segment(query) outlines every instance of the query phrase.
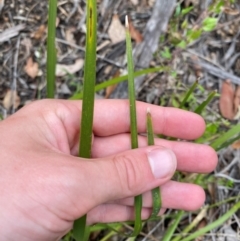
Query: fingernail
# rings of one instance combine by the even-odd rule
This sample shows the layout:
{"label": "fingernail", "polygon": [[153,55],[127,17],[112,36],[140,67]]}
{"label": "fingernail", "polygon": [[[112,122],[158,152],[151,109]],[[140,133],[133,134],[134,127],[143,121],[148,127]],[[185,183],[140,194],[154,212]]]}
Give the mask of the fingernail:
{"label": "fingernail", "polygon": [[151,168],[153,174],[156,179],[165,178],[171,176],[172,176],[176,169],[177,163],[176,157],[173,151],[163,148],[155,149],[149,152],[148,154],[148,158]]}

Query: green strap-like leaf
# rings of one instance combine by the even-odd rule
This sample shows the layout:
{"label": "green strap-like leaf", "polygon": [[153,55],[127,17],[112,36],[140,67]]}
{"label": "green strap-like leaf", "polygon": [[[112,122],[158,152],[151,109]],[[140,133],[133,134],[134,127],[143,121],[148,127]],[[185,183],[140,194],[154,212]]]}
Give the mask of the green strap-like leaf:
{"label": "green strap-like leaf", "polygon": [[[127,51],[128,73],[128,88],[129,96],[130,112],[131,134],[131,145],[132,149],[134,149],[138,148],[138,132],[137,127],[136,106],[135,94],[134,77],[134,67],[132,53],[132,49],[130,33],[129,30],[128,19],[126,16],[126,41]],[[135,216],[135,223],[134,230],[131,236],[136,236],[141,232],[142,226],[141,216],[142,206],[142,195],[139,195],[134,198]]]}
{"label": "green strap-like leaf", "polygon": [[[157,217],[160,211],[162,203],[160,188],[158,187],[157,187],[152,190],[153,209],[152,211],[151,218],[153,218]],[[151,110],[147,110],[147,134],[148,144],[149,146],[154,145],[154,134],[153,130],[152,119],[150,111]]]}
{"label": "green strap-like leaf", "polygon": [[[84,76],[83,98],[82,105],[82,113],[80,133],[79,157],[89,158],[91,157],[92,135],[93,122],[94,102],[95,91],[96,73],[96,53],[97,31],[97,19],[96,0],[87,0],[87,26],[86,49],[85,59]],[[83,241],[87,236],[85,232],[86,228],[86,215],[74,222],[73,232],[74,238],[78,241]]]}
{"label": "green strap-like leaf", "polygon": [[171,241],[173,237],[174,233],[176,230],[178,226],[178,225],[182,218],[185,212],[181,210],[179,211],[178,211],[175,219],[174,220],[173,225],[172,223],[170,227],[169,227],[164,235],[164,236],[161,241]]}
{"label": "green strap-like leaf", "polygon": [[238,136],[240,132],[240,124],[237,125],[233,127],[225,133],[211,143],[211,147],[215,149],[215,150],[219,150],[219,147],[222,147],[223,144],[236,136]]}
{"label": "green strap-like leaf", "polygon": [[179,108],[182,109],[188,100],[190,96],[196,88],[198,85],[198,81],[196,81],[191,87],[185,95],[184,98],[180,104]]}
{"label": "green strap-like leaf", "polygon": [[201,114],[206,107],[211,101],[215,96],[216,95],[216,91],[213,91],[204,102],[199,105],[194,112],[197,114]]}
{"label": "green strap-like leaf", "polygon": [[[95,88],[95,92],[99,91],[100,90],[104,89],[108,87],[122,82],[128,80],[128,75],[125,75],[118,77],[105,81],[102,83],[96,85]],[[145,69],[138,71],[134,72],[134,77],[139,77],[137,76],[145,75],[150,73],[157,72],[169,71],[169,67],[154,67],[156,68],[151,68]],[[72,97],[70,97],[71,100],[75,100],[82,99],[83,95],[83,93],[82,92],[74,94]]]}
{"label": "green strap-like leaf", "polygon": [[49,4],[48,21],[48,27],[47,46],[47,98],[54,98],[55,94],[55,77],[56,59],[56,51],[55,42],[56,28],[56,24],[57,4],[57,0],[49,0]]}

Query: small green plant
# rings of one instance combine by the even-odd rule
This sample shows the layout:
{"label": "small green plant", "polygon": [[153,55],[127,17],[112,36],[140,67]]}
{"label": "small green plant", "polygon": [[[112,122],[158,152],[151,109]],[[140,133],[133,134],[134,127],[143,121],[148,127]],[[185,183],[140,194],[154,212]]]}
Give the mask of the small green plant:
{"label": "small green plant", "polygon": [[[202,34],[213,31],[216,27],[219,21],[219,16],[222,12],[225,5],[227,4],[226,1],[218,0],[213,2],[206,11],[206,15],[204,19],[196,23],[195,25],[189,22],[188,15],[195,11],[193,6],[187,7],[182,7],[182,3],[180,1],[177,5],[174,16],[171,21],[170,25],[169,38],[172,47],[176,47],[180,48],[185,49],[191,44],[202,36]],[[167,47],[164,48],[166,49],[160,53],[163,58],[170,58],[170,53],[166,52]]]}

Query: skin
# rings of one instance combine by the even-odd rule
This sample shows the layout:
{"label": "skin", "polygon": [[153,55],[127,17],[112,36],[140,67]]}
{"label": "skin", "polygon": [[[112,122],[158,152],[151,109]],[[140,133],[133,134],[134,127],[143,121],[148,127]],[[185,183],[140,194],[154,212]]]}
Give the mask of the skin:
{"label": "skin", "polygon": [[[201,187],[191,184],[174,182],[170,180],[175,171],[174,165],[163,178],[155,178],[152,172],[146,155],[151,151],[171,149],[176,156],[178,170],[189,172],[204,173],[210,172],[215,168],[217,161],[216,153],[209,146],[195,144],[188,142],[177,142],[155,139],[155,146],[146,147],[146,139],[143,135],[139,134],[139,149],[130,150],[129,119],[129,109],[127,101],[119,100],[100,100],[95,103],[92,156],[92,160],[87,160],[77,157],[79,141],[79,127],[81,112],[81,101],[50,100],[42,100],[29,105],[23,108],[15,114],[0,123],[0,161],[1,165],[0,174],[0,225],[1,241],[13,241],[17,240],[26,241],[47,241],[58,240],[71,229],[74,220],[86,214],[88,215],[87,224],[132,220],[134,216],[133,197],[143,192],[143,202],[142,219],[150,217],[152,200],[150,189],[161,185],[163,204],[162,214],[166,208],[190,210],[195,210],[201,207],[205,200],[205,194]],[[201,136],[205,128],[205,124],[202,118],[195,114],[177,109],[160,107],[137,102],[138,133],[146,133],[146,111],[149,107],[152,113],[154,132],[187,140],[192,140]]]}

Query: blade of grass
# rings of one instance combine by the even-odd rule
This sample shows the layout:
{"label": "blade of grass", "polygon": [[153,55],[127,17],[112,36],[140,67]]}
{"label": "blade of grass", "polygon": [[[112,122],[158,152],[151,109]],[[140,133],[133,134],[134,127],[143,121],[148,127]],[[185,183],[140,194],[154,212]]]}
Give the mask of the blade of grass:
{"label": "blade of grass", "polygon": [[213,222],[201,229],[200,229],[192,234],[185,238],[181,239],[181,241],[190,241],[195,239],[218,227],[225,223],[228,219],[240,209],[240,202],[239,202],[233,206],[230,210],[218,219],[217,220]]}
{"label": "blade of grass", "polygon": [[190,96],[196,88],[198,85],[198,81],[196,81],[187,92],[184,97],[179,106],[180,109],[182,109],[186,103]]}
{"label": "blade of grass", "polygon": [[237,135],[239,135],[240,131],[240,124],[239,124],[235,126],[231,128],[231,129],[211,143],[211,147],[215,149],[216,150],[226,142],[230,140],[229,139],[233,138]]}
{"label": "blade of grass", "polygon": [[232,138],[222,144],[222,145],[219,146],[214,150],[218,151],[224,148],[231,146],[232,144],[240,139],[240,134],[236,135],[238,136],[234,136],[234,138]]}
{"label": "blade of grass", "polygon": [[204,207],[194,220],[185,228],[184,229],[181,233],[182,234],[180,234],[170,241],[179,241],[184,237],[186,233],[189,233],[192,229],[196,227],[203,218],[204,217],[207,215],[207,211],[208,207],[206,207],[208,206]]}
{"label": "blade of grass", "polygon": [[[110,231],[108,234],[103,237],[100,241],[108,241],[112,236],[116,235],[116,232],[114,231]],[[120,230],[122,227],[121,223],[120,226],[119,224],[116,228],[115,227],[116,231],[120,231]]]}
{"label": "blade of grass", "polygon": [[56,51],[55,42],[56,28],[56,24],[57,4],[57,0],[49,0],[49,4],[48,21],[48,27],[47,46],[47,98],[54,98],[55,94],[55,77],[56,59]]}
{"label": "blade of grass", "polygon": [[[196,81],[190,88],[185,95],[178,108],[183,109],[184,106],[188,100],[190,96],[196,88],[198,85],[198,81]],[[178,139],[173,137],[172,137],[168,137],[165,139],[172,141],[174,141]],[[165,138],[162,136],[160,136],[160,138]]]}
{"label": "blade of grass", "polygon": [[[131,145],[132,149],[134,149],[138,148],[138,135],[137,127],[136,106],[135,94],[134,77],[134,67],[132,53],[132,49],[131,40],[128,21],[128,17],[126,15],[126,45],[128,69],[128,91],[129,97],[130,111],[131,141]],[[136,236],[141,232],[142,226],[141,216],[142,206],[142,195],[139,195],[134,198],[135,220],[134,230],[131,236]]]}
{"label": "blade of grass", "polygon": [[[96,0],[87,0],[87,26],[86,49],[85,59],[84,76],[83,96],[82,107],[82,115],[80,133],[79,157],[89,158],[91,157],[92,135],[93,122],[94,102],[94,98],[95,92],[94,88],[96,79],[96,52],[97,30],[97,19]],[[79,219],[74,222],[73,232],[74,238],[78,241],[83,241],[85,237],[86,223],[86,215]]]}
{"label": "blade of grass", "polygon": [[[122,76],[105,81],[102,83],[96,85],[95,88],[95,92],[99,91],[108,87],[112,85],[114,85],[122,82],[128,80],[128,75],[124,75]],[[151,68],[145,69],[138,71],[134,72],[134,78],[139,77],[137,76],[145,75],[150,73],[157,72],[169,71],[169,67],[157,67],[155,68]],[[82,99],[83,94],[82,92],[74,94],[72,97],[71,97],[68,99],[75,100]]]}
{"label": "blade of grass", "polygon": [[[160,188],[158,187],[157,187],[152,190],[153,209],[152,211],[151,218],[153,218],[157,217],[160,211],[162,203]],[[148,109],[147,112],[147,134],[148,144],[149,146],[154,145],[154,137],[152,121],[152,117],[150,111],[150,109]]]}
{"label": "blade of grass", "polygon": [[181,210],[179,211],[178,211],[174,221],[172,225],[168,228],[161,241],[169,241],[171,240],[176,229],[183,216],[185,212]]}
{"label": "blade of grass", "polygon": [[200,104],[195,110],[194,112],[197,114],[201,114],[206,107],[211,101],[215,96],[217,93],[218,92],[214,91],[211,93],[210,94],[207,99]]}

